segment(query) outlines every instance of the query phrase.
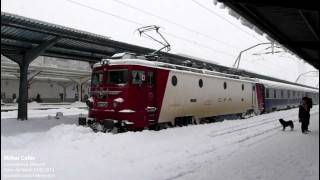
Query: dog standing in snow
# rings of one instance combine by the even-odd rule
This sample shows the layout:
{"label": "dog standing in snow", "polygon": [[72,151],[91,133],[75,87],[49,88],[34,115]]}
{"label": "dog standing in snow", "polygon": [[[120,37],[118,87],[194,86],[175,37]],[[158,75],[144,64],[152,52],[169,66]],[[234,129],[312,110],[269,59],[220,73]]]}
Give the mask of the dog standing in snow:
{"label": "dog standing in snow", "polygon": [[292,120],[286,121],[282,119],[279,119],[279,121],[283,127],[283,131],[285,131],[285,128],[288,126],[292,127],[291,128],[291,132],[294,128],[294,125]]}

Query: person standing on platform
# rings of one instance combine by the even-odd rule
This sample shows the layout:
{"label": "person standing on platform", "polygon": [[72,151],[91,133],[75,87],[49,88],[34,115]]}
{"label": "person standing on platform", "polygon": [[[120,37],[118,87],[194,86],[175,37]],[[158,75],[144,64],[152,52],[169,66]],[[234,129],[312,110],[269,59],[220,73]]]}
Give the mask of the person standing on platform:
{"label": "person standing on platform", "polygon": [[310,101],[308,97],[304,97],[303,99],[302,97],[301,105],[299,107],[299,122],[301,123],[301,127],[302,133],[307,134],[305,133],[311,132],[308,129],[309,122],[310,118],[310,107],[311,109],[309,102],[310,104],[309,100]]}

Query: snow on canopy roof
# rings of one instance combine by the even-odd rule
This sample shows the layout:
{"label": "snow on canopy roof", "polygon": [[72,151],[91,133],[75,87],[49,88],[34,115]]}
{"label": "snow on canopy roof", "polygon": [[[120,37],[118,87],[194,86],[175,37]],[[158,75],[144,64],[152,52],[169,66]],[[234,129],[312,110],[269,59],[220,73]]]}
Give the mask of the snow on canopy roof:
{"label": "snow on canopy roof", "polygon": [[264,84],[265,87],[270,88],[279,88],[283,89],[298,90],[302,91],[317,92],[318,94],[318,90],[313,89],[309,88],[301,87],[302,86],[297,86],[289,84],[281,83],[282,82],[269,81],[271,80],[258,79],[258,81],[263,84]]}

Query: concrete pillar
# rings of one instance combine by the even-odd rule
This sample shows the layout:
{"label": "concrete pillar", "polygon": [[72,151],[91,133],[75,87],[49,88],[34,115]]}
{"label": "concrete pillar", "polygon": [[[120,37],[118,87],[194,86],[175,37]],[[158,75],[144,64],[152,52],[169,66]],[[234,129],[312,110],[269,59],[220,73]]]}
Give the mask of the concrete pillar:
{"label": "concrete pillar", "polygon": [[67,87],[71,85],[73,82],[56,82],[57,85],[63,88],[63,102],[65,102],[66,98]]}
{"label": "concrete pillar", "polygon": [[78,79],[71,78],[69,79],[76,83],[78,87],[77,89],[78,97],[78,101],[82,101],[82,90],[83,84],[89,80],[90,80],[91,76],[86,76],[88,77],[81,77]]}

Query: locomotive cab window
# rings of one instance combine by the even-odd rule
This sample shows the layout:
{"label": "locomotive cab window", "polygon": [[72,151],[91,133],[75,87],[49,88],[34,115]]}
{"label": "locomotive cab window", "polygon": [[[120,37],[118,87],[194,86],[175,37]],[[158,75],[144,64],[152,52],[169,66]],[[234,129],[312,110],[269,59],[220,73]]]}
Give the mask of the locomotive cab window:
{"label": "locomotive cab window", "polygon": [[103,79],[103,73],[99,72],[101,73],[98,72],[96,72],[92,74],[91,81],[92,85],[98,85],[102,83]]}
{"label": "locomotive cab window", "polygon": [[147,77],[147,83],[149,86],[153,86],[154,84],[154,73],[152,72],[148,72]]}
{"label": "locomotive cab window", "polygon": [[223,85],[224,89],[228,88],[227,87],[227,83],[225,81]]}
{"label": "locomotive cab window", "polygon": [[128,70],[126,69],[114,69],[116,70],[111,70],[107,71],[108,80],[107,81],[108,84],[126,84],[128,81]]}
{"label": "locomotive cab window", "polygon": [[132,73],[132,84],[142,84],[145,80],[145,73],[146,72],[142,71],[133,70]]}

